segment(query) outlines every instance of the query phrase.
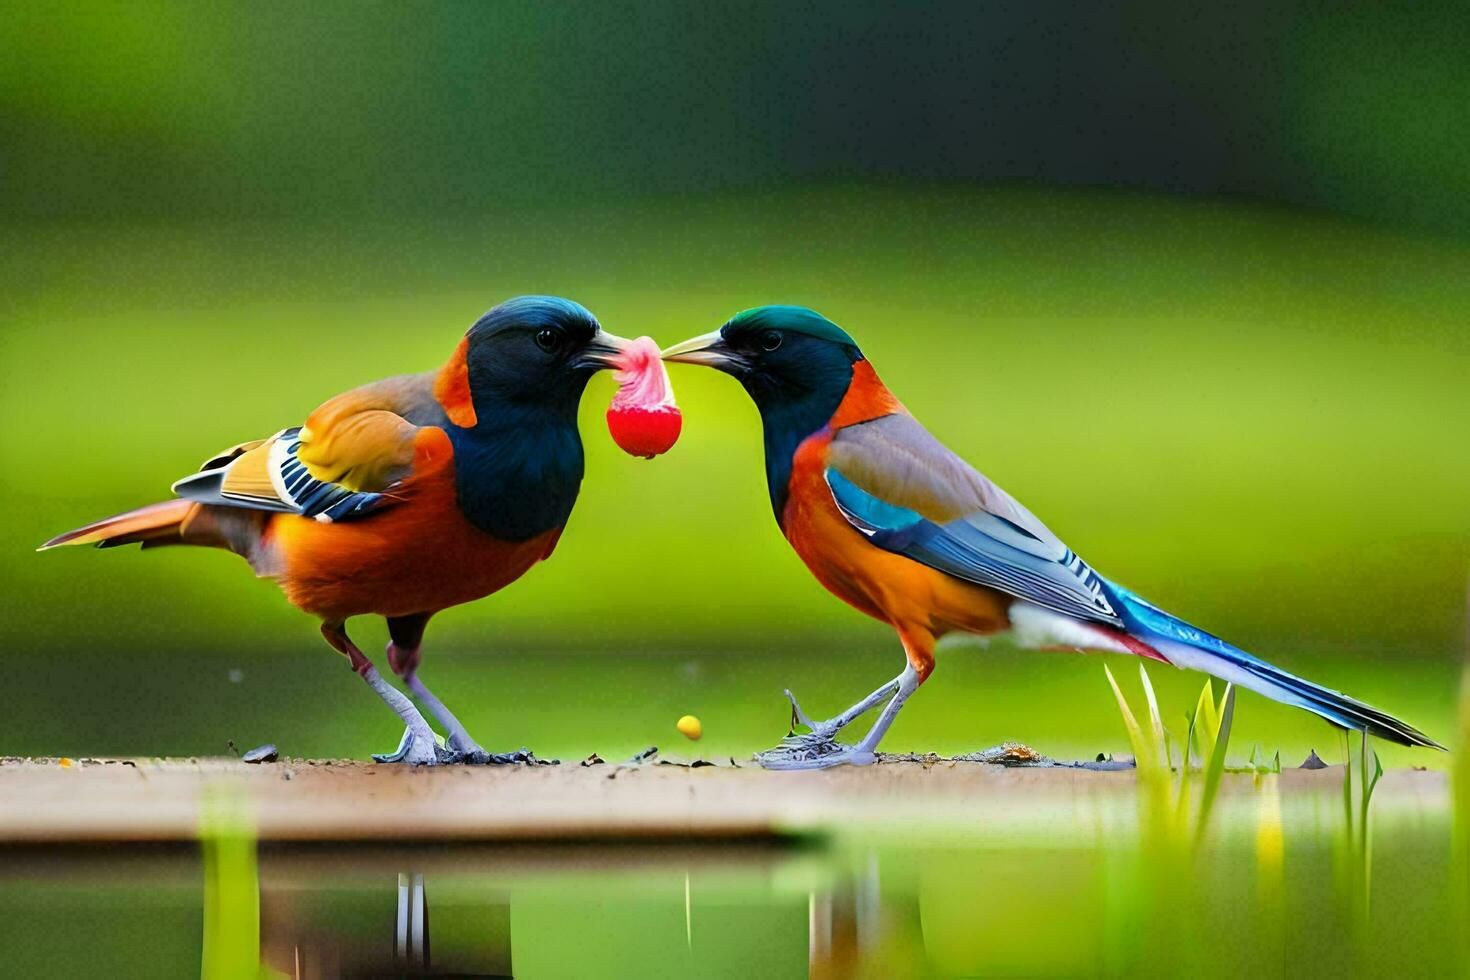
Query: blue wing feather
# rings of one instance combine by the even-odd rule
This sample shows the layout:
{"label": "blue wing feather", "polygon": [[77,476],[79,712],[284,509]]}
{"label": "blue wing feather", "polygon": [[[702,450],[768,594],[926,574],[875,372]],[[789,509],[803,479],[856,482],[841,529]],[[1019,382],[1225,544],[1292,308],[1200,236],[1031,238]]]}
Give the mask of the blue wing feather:
{"label": "blue wing feather", "polygon": [[1055,559],[1048,557],[1049,548],[1035,548],[1041,540],[1010,521],[984,511],[942,524],[929,520],[913,510],[887,502],[856,485],[833,466],[826,470],[827,483],[842,514],[877,547],[899,554],[966,581],[984,585],[1069,616],[1121,627],[1122,621],[1105,594],[1099,576],[1067,548]]}
{"label": "blue wing feather", "polygon": [[[984,585],[1061,614],[1118,628],[1148,644],[1174,665],[1202,670],[1287,704],[1303,707],[1336,724],[1409,745],[1441,746],[1410,725],[1378,709],[1280,669],[1164,611],[1125,588],[1102,578],[1019,504],[946,449],[910,418],[894,416],[842,429],[834,441],[826,472],[827,484],[842,515],[874,545],[967,581]],[[863,485],[842,472],[844,465]]]}

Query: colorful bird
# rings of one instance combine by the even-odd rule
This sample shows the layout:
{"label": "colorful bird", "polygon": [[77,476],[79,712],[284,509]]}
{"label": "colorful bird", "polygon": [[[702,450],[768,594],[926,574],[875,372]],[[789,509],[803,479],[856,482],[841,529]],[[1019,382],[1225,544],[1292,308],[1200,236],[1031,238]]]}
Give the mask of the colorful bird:
{"label": "colorful bird", "polygon": [[[905,702],[933,671],[936,639],[952,630],[987,635],[1009,630],[1025,647],[1081,649],[1128,653],[1201,671],[1315,713],[1337,725],[1408,745],[1443,747],[1407,724],[1376,709],[1283,671],[1163,611],[1095,572],[1021,504],[935,439],[885,387],[850,335],[811,309],[771,305],[739,313],[716,331],[664,350],[665,360],[705,365],[734,376],[752,397],[763,419],[767,487],[777,521],[787,540],[823,586],[853,607],[894,627],[907,656],[903,672],[831,720],[812,721],[789,692],[794,719],[809,729],[759,757],[772,768],[813,768],[873,762],[875,750]],[[834,737],[847,725],[880,703],[885,705],[876,723],[856,745],[839,744]]]}
{"label": "colorful bird", "polygon": [[[600,369],[618,367],[629,342],[603,331],[591,313],[574,301],[529,295],[501,303],[474,323],[442,369],[372,383],[331,398],[298,426],[223,451],[172,487],[179,498],[115,516],[59,536],[43,545],[192,545],[223,548],[246,558],[258,576],[275,579],[291,603],[322,620],[321,634],[406,724],[398,750],[375,759],[413,763],[510,761],[517,756],[487,753],[417,675],[424,627],[435,612],[497,592],[551,554],[576,500],[585,465],[576,412],[587,381]],[[348,636],[345,625],[350,616],[383,615],[390,631],[387,661],[418,701],[445,727],[448,748],[438,745],[431,728],[412,702],[384,680]]]}

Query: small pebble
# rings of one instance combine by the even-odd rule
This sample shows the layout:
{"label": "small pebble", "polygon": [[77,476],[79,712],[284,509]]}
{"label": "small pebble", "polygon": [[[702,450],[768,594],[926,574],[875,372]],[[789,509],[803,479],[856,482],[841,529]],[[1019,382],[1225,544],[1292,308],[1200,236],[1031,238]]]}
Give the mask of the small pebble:
{"label": "small pebble", "polygon": [[1298,768],[1309,770],[1318,770],[1328,768],[1328,766],[1317,754],[1314,750],[1310,750],[1309,755]]}
{"label": "small pebble", "polygon": [[268,743],[249,750],[241,756],[241,761],[252,764],[257,764],[277,761],[279,754],[276,745]]}

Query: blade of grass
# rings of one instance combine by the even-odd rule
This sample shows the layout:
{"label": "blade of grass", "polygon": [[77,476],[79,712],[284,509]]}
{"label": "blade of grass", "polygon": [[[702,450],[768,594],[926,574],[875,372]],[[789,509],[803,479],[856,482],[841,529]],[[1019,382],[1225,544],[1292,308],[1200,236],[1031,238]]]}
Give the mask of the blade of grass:
{"label": "blade of grass", "polygon": [[1211,713],[1217,720],[1212,739],[1213,747],[1205,772],[1205,778],[1195,836],[1196,845],[1203,841],[1205,836],[1225,765],[1225,760],[1233,719],[1235,700],[1235,687],[1227,682],[1219,713],[1215,712],[1211,703]]}
{"label": "blade of grass", "polygon": [[[1465,630],[1465,658],[1460,687],[1458,721],[1458,737],[1454,755],[1452,804],[1454,832],[1452,858],[1455,877],[1452,886],[1458,914],[1457,921],[1465,922],[1470,915],[1470,587],[1467,587]],[[1455,930],[1462,976],[1470,979],[1470,930]]]}
{"label": "blade of grass", "polygon": [[1264,774],[1257,776],[1256,895],[1260,932],[1253,938],[1265,946],[1268,953],[1263,962],[1286,963],[1286,930],[1284,868],[1284,838],[1279,775]]}
{"label": "blade of grass", "polygon": [[246,803],[227,788],[208,787],[202,801],[198,832],[204,865],[203,937],[201,959],[201,980],[253,980],[263,975],[260,959],[260,908],[255,831]]}
{"label": "blade of grass", "polygon": [[[1360,827],[1363,906],[1365,914],[1371,909],[1372,839],[1370,821],[1370,809],[1374,791],[1383,774],[1383,769],[1376,750],[1370,749],[1368,733],[1364,730],[1361,741],[1360,758],[1363,772]],[[1369,766],[1370,755],[1372,762],[1371,772]]]}
{"label": "blade of grass", "polygon": [[1218,730],[1219,722],[1213,698],[1212,681],[1207,679],[1202,690],[1196,707],[1193,730],[1198,741],[1198,750],[1201,767],[1206,766],[1214,751],[1215,734]]}
{"label": "blade of grass", "polygon": [[1135,760],[1141,768],[1144,764],[1144,757],[1147,753],[1146,741],[1141,728],[1119,686],[1106,663],[1104,668],[1107,679],[1112,689],[1119,707],[1135,756]]}
{"label": "blade of grass", "polygon": [[1154,690],[1144,664],[1140,662],[1139,667],[1142,686],[1144,690],[1148,707],[1153,741],[1156,758],[1160,758],[1166,770],[1170,767],[1171,762],[1168,749],[1166,732],[1163,724]]}
{"label": "blade of grass", "polygon": [[1177,818],[1182,825],[1187,822],[1192,797],[1190,775],[1191,763],[1191,754],[1195,740],[1195,732],[1199,716],[1199,710],[1188,714],[1189,725],[1183,747],[1183,756],[1177,788]]}

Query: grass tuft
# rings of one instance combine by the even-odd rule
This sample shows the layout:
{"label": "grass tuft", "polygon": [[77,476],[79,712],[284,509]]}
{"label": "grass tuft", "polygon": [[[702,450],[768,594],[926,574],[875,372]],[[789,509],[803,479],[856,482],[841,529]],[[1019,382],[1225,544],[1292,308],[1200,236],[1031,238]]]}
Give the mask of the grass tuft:
{"label": "grass tuft", "polygon": [[201,973],[202,980],[257,980],[277,976],[262,964],[260,954],[260,904],[255,831],[245,803],[232,793],[216,789],[206,791],[202,804],[198,832],[204,864],[204,916]]}

